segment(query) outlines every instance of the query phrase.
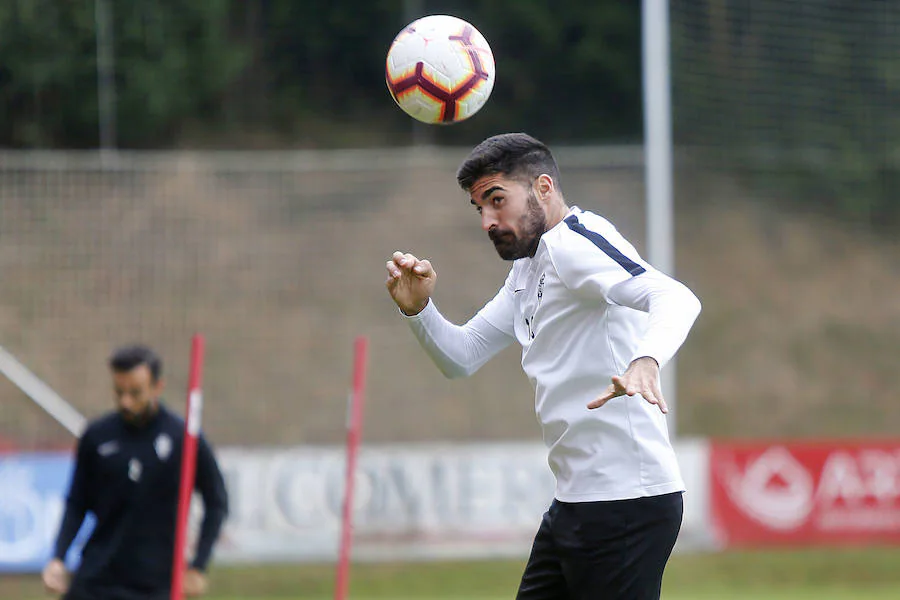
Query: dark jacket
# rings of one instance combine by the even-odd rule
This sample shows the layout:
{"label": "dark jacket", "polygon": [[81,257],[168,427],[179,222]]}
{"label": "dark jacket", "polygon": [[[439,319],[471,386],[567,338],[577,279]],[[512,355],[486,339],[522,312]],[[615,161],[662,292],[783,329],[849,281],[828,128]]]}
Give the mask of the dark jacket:
{"label": "dark jacket", "polygon": [[[62,559],[76,535],[88,510],[95,515],[95,527],[82,552],[82,557],[71,587],[74,594],[87,593],[91,590],[112,587],[151,595],[168,589],[171,581],[184,429],[184,421],[160,403],[159,411],[149,422],[139,427],[129,424],[117,413],[112,413],[91,423],[80,439],[65,512],[55,548],[55,557]],[[203,499],[204,515],[195,556],[190,566],[205,570],[228,510],[227,494],[223,478],[210,445],[202,434],[198,438],[195,484]]]}

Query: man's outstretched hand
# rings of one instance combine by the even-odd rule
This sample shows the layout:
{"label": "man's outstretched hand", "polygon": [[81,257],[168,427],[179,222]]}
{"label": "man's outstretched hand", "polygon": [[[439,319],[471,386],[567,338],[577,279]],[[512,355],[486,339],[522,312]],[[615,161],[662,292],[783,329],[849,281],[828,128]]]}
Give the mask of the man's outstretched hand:
{"label": "man's outstretched hand", "polygon": [[631,396],[639,393],[647,402],[658,406],[662,413],[668,413],[668,409],[659,386],[659,366],[655,359],[648,357],[642,357],[633,361],[623,375],[612,377],[612,382],[607,388],[603,395],[587,404],[588,409],[595,409],[601,407],[611,399],[624,395]]}

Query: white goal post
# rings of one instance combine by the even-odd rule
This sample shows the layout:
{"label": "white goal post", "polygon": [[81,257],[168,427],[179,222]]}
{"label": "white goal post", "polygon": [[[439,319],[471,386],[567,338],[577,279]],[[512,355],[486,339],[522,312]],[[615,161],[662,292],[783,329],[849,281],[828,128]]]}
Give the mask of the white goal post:
{"label": "white goal post", "polygon": [[[659,270],[674,277],[673,181],[670,69],[669,0],[642,0],[642,65],[644,122],[644,166],[646,197],[647,259]],[[661,379],[662,392],[669,408],[667,420],[671,439],[676,437],[677,404],[676,391],[676,360],[673,356]]]}

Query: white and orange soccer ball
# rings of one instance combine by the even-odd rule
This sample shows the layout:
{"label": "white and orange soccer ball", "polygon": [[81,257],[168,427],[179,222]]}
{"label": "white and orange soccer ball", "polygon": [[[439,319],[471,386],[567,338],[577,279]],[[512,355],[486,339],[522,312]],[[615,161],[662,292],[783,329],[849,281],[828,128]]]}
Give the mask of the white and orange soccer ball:
{"label": "white and orange soccer ball", "polygon": [[413,118],[428,124],[452,124],[468,119],[482,108],[490,96],[495,80],[495,64],[493,54],[484,36],[467,21],[448,15],[430,15],[412,22],[394,38],[387,55],[385,76],[388,89],[399,107]]}

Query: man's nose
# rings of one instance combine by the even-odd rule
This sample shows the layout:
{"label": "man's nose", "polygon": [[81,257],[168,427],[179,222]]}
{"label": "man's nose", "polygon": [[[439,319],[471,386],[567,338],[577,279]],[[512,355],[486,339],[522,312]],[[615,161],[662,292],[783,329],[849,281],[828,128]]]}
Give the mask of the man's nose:
{"label": "man's nose", "polygon": [[486,232],[490,230],[493,227],[498,225],[498,220],[496,216],[493,211],[483,210],[481,214],[482,225],[482,229]]}

